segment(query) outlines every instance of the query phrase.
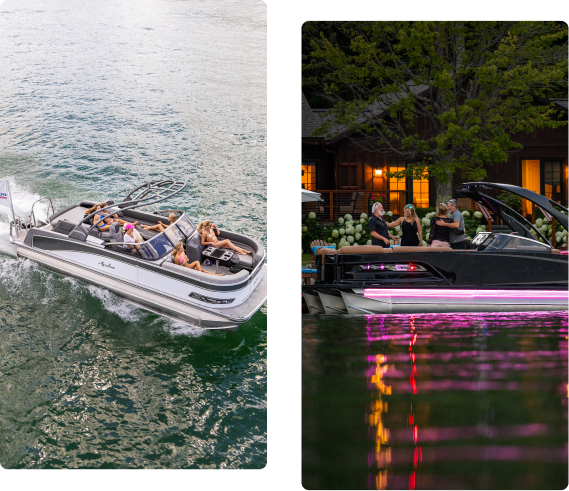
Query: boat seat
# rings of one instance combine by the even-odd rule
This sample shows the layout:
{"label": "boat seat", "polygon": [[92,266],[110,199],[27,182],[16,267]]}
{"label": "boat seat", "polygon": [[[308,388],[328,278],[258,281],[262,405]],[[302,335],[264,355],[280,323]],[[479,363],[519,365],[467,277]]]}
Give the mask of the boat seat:
{"label": "boat seat", "polygon": [[[394,252],[393,249],[388,248],[384,248],[380,246],[366,245],[359,245],[357,246],[345,246],[341,248],[336,252],[339,254],[356,254],[389,253]],[[321,249],[316,252],[320,253]]]}
{"label": "boat seat", "polygon": [[164,261],[161,266],[166,269],[203,282],[216,285],[233,284],[238,283],[244,280],[249,276],[249,272],[245,270],[242,270],[235,274],[230,274],[222,276],[209,275],[209,274],[174,264],[173,262]]}
{"label": "boat seat", "polygon": [[393,252],[434,252],[449,251],[453,251],[453,249],[449,247],[436,247],[414,246],[400,246],[393,249]]}

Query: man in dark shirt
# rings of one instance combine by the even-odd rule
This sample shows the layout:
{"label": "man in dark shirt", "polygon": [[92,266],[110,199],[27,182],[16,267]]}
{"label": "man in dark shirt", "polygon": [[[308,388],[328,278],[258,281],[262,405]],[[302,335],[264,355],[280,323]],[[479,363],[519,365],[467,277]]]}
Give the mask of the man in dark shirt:
{"label": "man in dark shirt", "polygon": [[371,235],[372,246],[373,245],[389,248],[390,246],[389,238],[395,238],[389,234],[387,225],[382,216],[383,214],[383,207],[381,203],[375,203],[372,208],[373,215],[369,220],[369,228]]}

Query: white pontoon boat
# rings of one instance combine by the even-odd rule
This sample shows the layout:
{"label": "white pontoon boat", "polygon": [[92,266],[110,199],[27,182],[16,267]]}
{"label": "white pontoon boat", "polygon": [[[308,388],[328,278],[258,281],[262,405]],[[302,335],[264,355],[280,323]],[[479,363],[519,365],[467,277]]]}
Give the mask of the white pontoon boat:
{"label": "white pontoon boat", "polygon": [[[168,222],[165,216],[140,211],[135,208],[161,202],[179,193],[185,186],[184,182],[165,180],[149,182],[138,187],[119,203],[106,200],[108,206],[96,212],[99,216],[105,211],[131,223],[138,222],[137,230],[145,241],[135,245],[138,253],[133,255],[125,243],[121,225],[115,221],[108,232],[100,232],[97,226],[104,218],[94,221],[95,213],[84,215],[95,203],[85,201],[52,214],[44,221],[36,220],[33,206],[30,216],[23,219],[16,216],[10,223],[10,241],[17,245],[17,256],[28,258],[51,270],[103,287],[148,310],[207,329],[234,331],[260,308],[266,300],[266,272],[264,247],[256,240],[243,235],[220,229],[220,239],[228,239],[239,248],[252,252],[246,255],[239,255],[234,250],[201,245],[201,237],[192,221],[182,211],[177,211],[177,220],[162,232],[144,230],[141,226]],[[189,262],[199,261],[203,270],[224,274],[215,276],[174,264],[172,253],[174,246],[180,242],[184,244]],[[50,198],[41,198],[48,201],[48,210],[54,211]]]}

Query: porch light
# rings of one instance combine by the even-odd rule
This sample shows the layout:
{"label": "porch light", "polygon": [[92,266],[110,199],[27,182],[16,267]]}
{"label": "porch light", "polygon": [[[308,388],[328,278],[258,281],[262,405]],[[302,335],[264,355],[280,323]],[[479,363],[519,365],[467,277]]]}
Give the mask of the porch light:
{"label": "porch light", "polygon": [[380,168],[375,168],[374,171],[374,177],[381,177],[383,173],[382,169]]}

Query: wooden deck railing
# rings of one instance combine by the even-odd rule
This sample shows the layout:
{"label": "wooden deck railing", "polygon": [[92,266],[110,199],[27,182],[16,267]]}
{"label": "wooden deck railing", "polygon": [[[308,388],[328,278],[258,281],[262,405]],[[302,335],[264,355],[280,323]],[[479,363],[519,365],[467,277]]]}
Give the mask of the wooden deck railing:
{"label": "wooden deck railing", "polygon": [[397,215],[403,214],[407,191],[375,190],[316,190],[316,192],[321,194],[322,202],[312,202],[304,203],[302,209],[304,213],[315,212],[318,218],[322,220],[334,220],[347,214],[358,216],[362,213],[371,214],[371,207],[377,200],[373,198],[379,194],[385,211],[391,211]]}

